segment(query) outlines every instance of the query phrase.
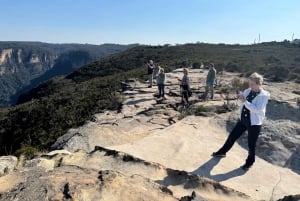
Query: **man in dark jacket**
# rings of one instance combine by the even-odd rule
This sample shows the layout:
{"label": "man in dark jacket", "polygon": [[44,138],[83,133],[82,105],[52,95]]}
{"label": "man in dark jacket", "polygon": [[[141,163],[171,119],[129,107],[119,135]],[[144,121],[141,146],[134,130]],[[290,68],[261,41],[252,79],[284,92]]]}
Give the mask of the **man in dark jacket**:
{"label": "man in dark jacket", "polygon": [[148,71],[149,86],[147,87],[151,88],[152,86],[153,80],[153,76],[155,68],[155,65],[153,61],[151,59],[147,65]]}

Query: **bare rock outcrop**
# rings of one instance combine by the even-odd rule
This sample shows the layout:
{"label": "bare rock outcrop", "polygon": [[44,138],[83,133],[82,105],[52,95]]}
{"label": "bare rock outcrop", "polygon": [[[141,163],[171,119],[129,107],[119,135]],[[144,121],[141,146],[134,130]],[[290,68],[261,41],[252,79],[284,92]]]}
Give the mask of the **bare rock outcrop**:
{"label": "bare rock outcrop", "polygon": [[[156,163],[146,161],[125,153],[100,147],[96,147],[92,152],[88,153],[80,151],[67,155],[62,155],[61,162],[50,171],[38,164],[25,167],[23,171],[16,172],[0,178],[0,200],[28,200],[32,201],[45,200],[112,200],[144,200],[148,201],[159,200],[192,200],[222,200],[230,200],[234,199],[243,200],[251,200],[250,197],[220,184],[210,179],[180,170],[175,170],[168,168]],[[51,160],[56,161],[53,155]]]}
{"label": "bare rock outcrop", "polygon": [[13,156],[1,156],[0,159],[0,176],[7,174],[12,171],[14,170],[15,166],[16,166],[18,161],[17,157]]}
{"label": "bare rock outcrop", "polygon": [[[23,168],[0,177],[0,200],[143,200],[219,201],[244,200],[291,200],[298,199],[300,176],[298,170],[300,158],[299,141],[299,109],[293,102],[286,102],[285,97],[293,101],[298,95],[292,92],[292,88],[297,89],[291,84],[268,83],[265,87],[271,92],[272,96],[268,107],[267,118],[257,145],[257,158],[253,167],[247,172],[240,168],[247,156],[246,135],[230,151],[225,158],[220,159],[211,157],[211,153],[221,146],[238,117],[238,111],[224,107],[225,101],[218,90],[214,101],[200,101],[197,96],[203,92],[203,86],[199,84],[205,75],[200,70],[192,70],[190,74],[192,86],[195,93],[191,99],[191,106],[184,113],[180,109],[180,92],[177,79],[183,74],[178,70],[167,75],[166,94],[166,100],[155,98],[156,88],[146,88],[145,84],[132,79],[123,92],[125,98],[122,108],[118,111],[106,111],[93,115],[87,123],[81,127],[69,130],[67,134],[58,139],[52,147],[53,151],[47,154],[43,154],[25,162]],[[235,74],[226,73],[223,82],[229,82]],[[192,110],[197,110],[205,115],[195,116]],[[211,107],[210,116],[206,110]],[[218,108],[224,108],[223,112],[219,112]],[[285,89],[291,87],[289,91]]]}

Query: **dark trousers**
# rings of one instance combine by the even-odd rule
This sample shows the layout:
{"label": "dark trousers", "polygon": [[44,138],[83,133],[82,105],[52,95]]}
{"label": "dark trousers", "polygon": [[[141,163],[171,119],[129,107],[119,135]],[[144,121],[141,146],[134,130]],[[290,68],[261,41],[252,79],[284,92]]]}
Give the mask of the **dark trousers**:
{"label": "dark trousers", "polygon": [[158,84],[159,96],[160,97],[164,97],[164,93],[165,95],[164,90],[164,86],[165,88],[164,84]]}
{"label": "dark trousers", "polygon": [[150,85],[152,88],[153,81],[153,72],[152,74],[148,74],[149,83],[149,87]]}
{"label": "dark trousers", "polygon": [[[189,91],[185,91],[181,92],[184,94],[182,94],[183,96],[182,99],[183,97],[186,101],[187,104],[188,102],[188,97],[189,99],[188,92]],[[183,98],[182,101],[183,102],[184,102]]]}
{"label": "dark trousers", "polygon": [[231,148],[237,139],[247,130],[248,130],[248,156],[246,160],[246,164],[247,166],[251,166],[255,161],[255,149],[257,140],[261,130],[261,125],[259,125],[247,126],[240,121],[239,120],[228,137],[225,143],[222,148],[217,152],[226,154]]}
{"label": "dark trousers", "polygon": [[[185,85],[180,86],[182,87],[181,91],[182,89],[182,103],[186,104],[188,104],[189,95],[188,94],[189,86]],[[184,102],[183,97],[186,101],[186,103]]]}

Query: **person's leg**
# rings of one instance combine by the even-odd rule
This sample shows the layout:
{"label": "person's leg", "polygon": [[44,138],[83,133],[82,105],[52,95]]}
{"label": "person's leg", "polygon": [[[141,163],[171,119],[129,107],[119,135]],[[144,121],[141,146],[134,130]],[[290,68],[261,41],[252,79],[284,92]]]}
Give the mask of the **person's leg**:
{"label": "person's leg", "polygon": [[182,95],[183,101],[182,99],[183,104],[188,104],[188,94],[186,90],[183,90]]}
{"label": "person's leg", "polygon": [[205,91],[203,95],[203,99],[206,99],[209,91],[209,86],[207,84],[205,87]]}
{"label": "person's leg", "polygon": [[158,86],[158,90],[159,92],[158,97],[159,99],[162,95],[161,84],[156,85]]}
{"label": "person's leg", "polygon": [[247,129],[245,125],[243,125],[239,120],[229,135],[226,141],[222,147],[216,152],[215,151],[215,155],[225,155],[232,147],[235,142],[246,130]]}
{"label": "person's leg", "polygon": [[252,166],[255,161],[255,153],[256,143],[261,130],[261,126],[259,125],[253,125],[255,126],[251,126],[248,130],[248,156],[246,160],[245,167],[246,168],[250,168],[248,167]]}
{"label": "person's leg", "polygon": [[215,98],[214,97],[214,88],[213,83],[210,87],[211,93],[211,99]]}
{"label": "person's leg", "polygon": [[165,90],[164,92],[165,85],[163,84],[161,84],[161,93],[162,91],[161,95],[164,99],[165,97]]}
{"label": "person's leg", "polygon": [[149,74],[149,86],[153,87],[152,86],[153,78],[153,74]]}
{"label": "person's leg", "polygon": [[185,93],[185,97],[188,105],[189,101],[188,99],[189,99],[188,91],[186,89]]}

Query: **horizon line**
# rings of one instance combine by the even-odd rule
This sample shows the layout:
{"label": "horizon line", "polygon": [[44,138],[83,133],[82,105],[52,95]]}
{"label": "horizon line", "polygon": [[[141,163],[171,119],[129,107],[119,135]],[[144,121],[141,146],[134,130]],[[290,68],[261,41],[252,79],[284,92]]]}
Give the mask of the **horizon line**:
{"label": "horizon line", "polygon": [[71,42],[61,42],[41,41],[35,41],[27,40],[29,41],[23,40],[0,40],[0,43],[5,43],[3,42],[10,43],[8,42],[25,43],[42,43],[47,44],[66,45],[94,45],[98,46],[103,45],[131,45],[150,46],[167,46],[165,45],[174,46],[180,45],[195,44],[201,44],[220,45],[251,45],[267,43],[278,42],[284,42],[286,41],[291,42],[295,41],[300,40],[296,38],[292,40],[285,39],[280,41],[274,40],[268,41],[264,41],[249,43],[236,43],[216,42],[211,42],[197,41],[193,42],[177,43],[163,43],[165,44],[157,43],[156,44],[152,43],[147,44],[145,43],[140,43],[136,42],[130,43],[124,43],[106,42],[97,44],[95,43],[91,43]]}

